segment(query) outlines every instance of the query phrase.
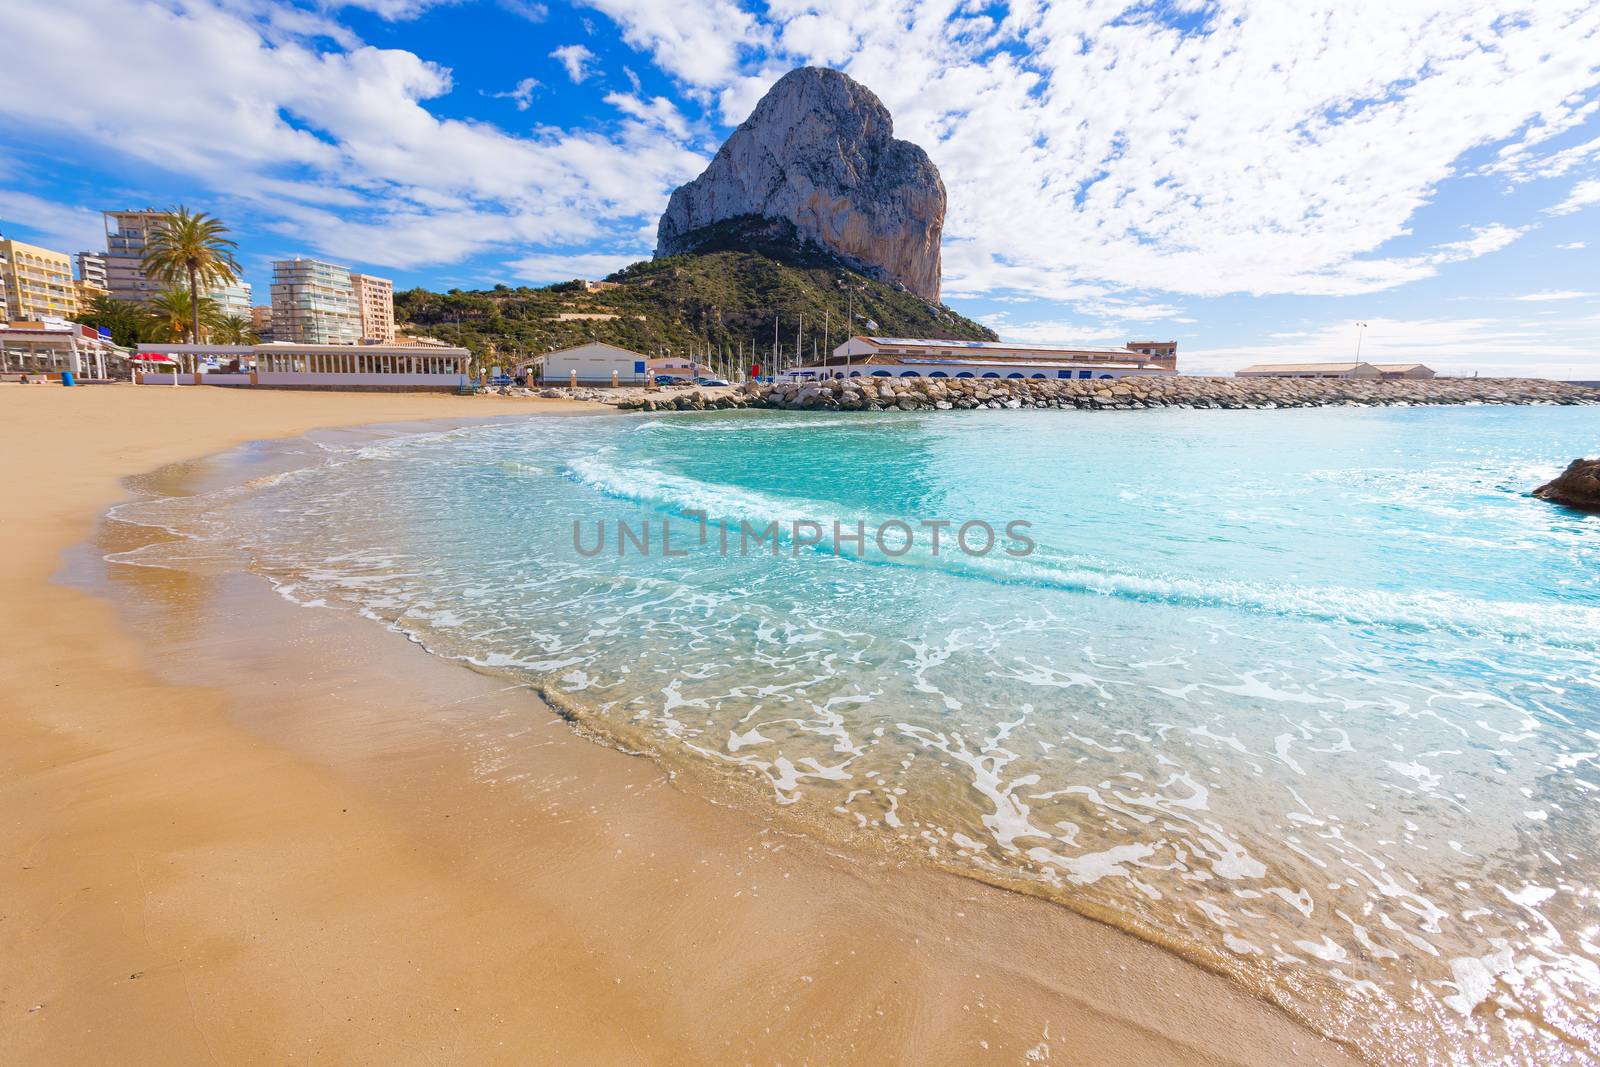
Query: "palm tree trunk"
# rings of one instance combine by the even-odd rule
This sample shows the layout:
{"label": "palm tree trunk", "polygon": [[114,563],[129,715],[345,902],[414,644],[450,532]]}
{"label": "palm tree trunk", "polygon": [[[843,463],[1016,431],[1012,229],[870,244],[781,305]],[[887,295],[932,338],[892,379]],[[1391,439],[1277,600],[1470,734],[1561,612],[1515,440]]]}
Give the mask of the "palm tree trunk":
{"label": "palm tree trunk", "polygon": [[191,316],[192,322],[191,343],[197,345],[201,343],[200,336],[200,310],[198,288],[198,272],[194,266],[190,266],[189,273],[191,296]]}

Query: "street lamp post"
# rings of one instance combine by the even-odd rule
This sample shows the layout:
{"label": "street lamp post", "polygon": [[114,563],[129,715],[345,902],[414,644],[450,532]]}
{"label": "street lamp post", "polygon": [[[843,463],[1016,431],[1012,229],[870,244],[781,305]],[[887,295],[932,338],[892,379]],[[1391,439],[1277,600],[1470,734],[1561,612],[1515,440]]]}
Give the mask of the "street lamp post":
{"label": "street lamp post", "polygon": [[1360,364],[1360,357],[1363,333],[1368,324],[1364,322],[1357,322],[1358,330],[1358,337],[1355,356],[1356,363]]}

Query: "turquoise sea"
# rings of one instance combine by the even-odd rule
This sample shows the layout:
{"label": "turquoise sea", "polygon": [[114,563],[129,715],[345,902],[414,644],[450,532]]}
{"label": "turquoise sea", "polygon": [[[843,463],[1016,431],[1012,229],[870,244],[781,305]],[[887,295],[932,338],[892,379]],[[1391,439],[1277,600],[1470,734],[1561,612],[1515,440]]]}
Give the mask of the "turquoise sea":
{"label": "turquoise sea", "polygon": [[[1525,491],[1600,445],[1600,408],[1471,407],[1223,412],[718,413],[521,420],[354,442],[324,439],[296,469],[238,489],[140,506],[124,515],[191,534],[191,547],[144,549],[140,563],[213,552],[250,566],[299,604],[361,611],[443,654],[530,680],[614,742],[653,753],[690,783],[780,811],[795,824],[1057,899],[1221,970],[1379,1059],[1593,1063],[1600,1043],[1600,521],[1533,500]],[[817,522],[824,544],[740,550],[739,524]],[[903,556],[876,551],[870,531],[891,519],[911,525],[917,540]],[[999,537],[985,556],[950,548],[957,526],[986,521]],[[832,523],[867,527],[867,552],[831,550]],[[1016,556],[1004,527],[1020,519],[1033,551]],[[924,520],[949,520],[940,553],[930,551]],[[616,522],[651,533],[617,553]]]}

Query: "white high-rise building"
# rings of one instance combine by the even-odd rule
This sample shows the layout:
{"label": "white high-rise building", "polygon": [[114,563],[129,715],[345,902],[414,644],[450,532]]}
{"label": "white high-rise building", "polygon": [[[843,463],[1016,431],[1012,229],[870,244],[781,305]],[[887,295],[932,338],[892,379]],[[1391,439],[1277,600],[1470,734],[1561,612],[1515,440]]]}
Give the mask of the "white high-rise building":
{"label": "white high-rise building", "polygon": [[349,268],[317,260],[298,257],[292,260],[274,261],[271,294],[273,340],[312,344],[356,344],[361,336],[361,316]]}
{"label": "white high-rise building", "polygon": [[248,282],[238,281],[234,283],[216,287],[209,290],[206,295],[216,303],[219,314],[225,317],[241,317],[247,320],[252,318],[253,310],[252,287]]}

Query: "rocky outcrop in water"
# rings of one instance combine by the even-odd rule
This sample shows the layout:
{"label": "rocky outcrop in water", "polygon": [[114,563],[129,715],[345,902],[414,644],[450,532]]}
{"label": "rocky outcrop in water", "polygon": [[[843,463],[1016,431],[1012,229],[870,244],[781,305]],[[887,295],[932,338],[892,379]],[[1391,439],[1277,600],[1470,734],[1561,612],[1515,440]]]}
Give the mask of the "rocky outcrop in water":
{"label": "rocky outcrop in water", "polygon": [[941,276],[940,243],[947,195],[937,170],[922,148],[894,137],[891,114],[871,91],[840,72],[810,67],[793,70],[774,84],[749,117],[722,146],[704,174],[674,192],[658,227],[657,257],[698,250],[697,232],[730,220],[755,217],[788,221],[801,239],[823,247],[867,273],[896,282],[931,303],[938,302]]}
{"label": "rocky outcrop in water", "polygon": [[1533,490],[1533,496],[1558,504],[1582,510],[1600,513],[1600,459],[1580,459],[1573,461],[1563,473],[1547,483]]}

